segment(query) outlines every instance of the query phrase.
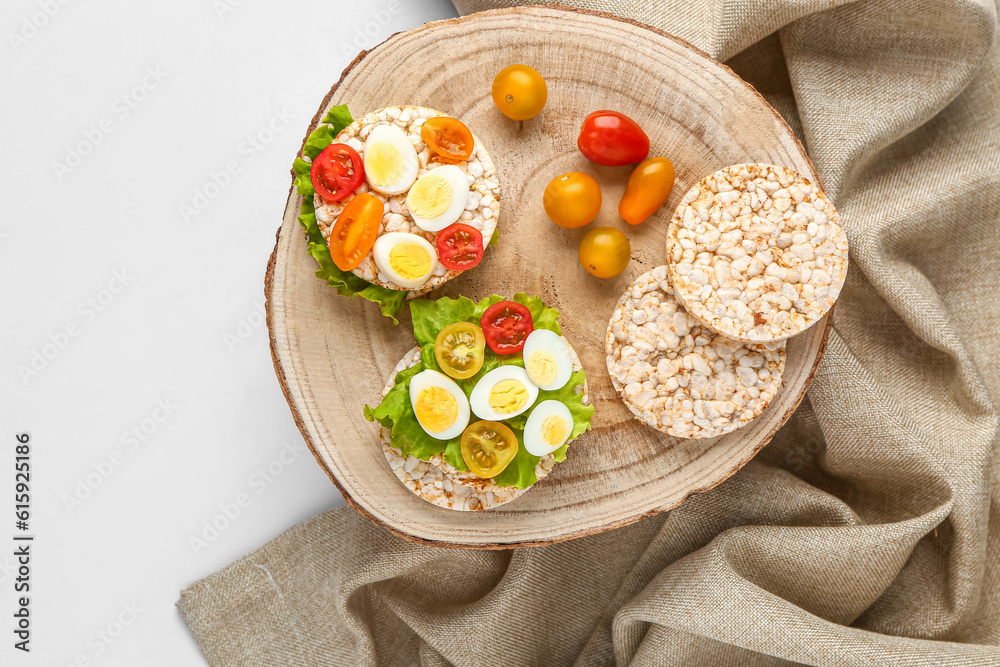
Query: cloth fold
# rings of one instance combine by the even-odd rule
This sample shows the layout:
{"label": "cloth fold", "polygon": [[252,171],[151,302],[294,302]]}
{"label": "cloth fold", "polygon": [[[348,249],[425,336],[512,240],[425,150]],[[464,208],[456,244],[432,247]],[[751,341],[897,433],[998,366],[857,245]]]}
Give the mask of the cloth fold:
{"label": "cloth fold", "polygon": [[[802,406],[754,460],[726,482],[667,513],[615,531],[552,546],[506,552],[453,551],[409,544],[343,507],[314,518],[183,592],[178,607],[212,665],[836,665],[1000,665],[1000,469],[995,462],[1000,386],[1000,50],[996,43],[998,5],[984,0],[663,0],[580,0],[570,5],[620,14],[681,36],[729,65],[763,94],[804,141],[848,232],[852,263],[823,362]],[[460,13],[521,4],[507,0],[454,0]]]}

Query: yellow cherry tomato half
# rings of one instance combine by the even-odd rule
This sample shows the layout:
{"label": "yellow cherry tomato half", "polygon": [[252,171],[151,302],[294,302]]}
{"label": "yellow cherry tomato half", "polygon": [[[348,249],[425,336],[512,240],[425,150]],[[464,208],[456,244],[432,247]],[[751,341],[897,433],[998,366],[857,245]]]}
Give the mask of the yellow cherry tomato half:
{"label": "yellow cherry tomato half", "polygon": [[492,97],[499,110],[506,116],[514,120],[528,120],[542,112],[547,100],[547,86],[545,80],[535,69],[523,64],[515,64],[505,68],[497,74],[492,84]]}
{"label": "yellow cherry tomato half", "polygon": [[670,195],[674,184],[675,176],[674,168],[670,160],[660,157],[645,159],[633,171],[629,178],[625,192],[619,204],[619,215],[630,224],[638,225],[648,218],[666,202]]}
{"label": "yellow cherry tomato half", "polygon": [[474,140],[471,132],[464,123],[454,118],[443,116],[436,116],[426,120],[421,127],[421,137],[431,150],[446,161],[457,162],[468,159],[472,154],[474,147]]}
{"label": "yellow cherry tomato half", "polygon": [[434,351],[437,362],[443,372],[450,377],[457,379],[467,379],[476,374],[483,367],[486,341],[483,332],[477,325],[467,322],[456,322],[442,329],[436,337]]}
{"label": "yellow cherry tomato half", "polygon": [[510,463],[518,451],[518,441],[513,431],[504,424],[493,421],[477,421],[466,428],[461,437],[461,450],[463,458],[472,473],[481,478],[488,479],[500,474]]}
{"label": "yellow cherry tomato half", "polygon": [[384,209],[383,202],[370,193],[358,193],[347,205],[337,219],[328,239],[328,247],[334,263],[343,271],[350,271],[357,267],[370,251],[377,237]]}
{"label": "yellow cherry tomato half", "polygon": [[547,186],[543,194],[543,206],[548,217],[556,224],[565,228],[576,228],[584,226],[596,218],[601,208],[602,198],[600,187],[594,178],[581,172],[570,172],[554,178]]}
{"label": "yellow cherry tomato half", "polygon": [[579,258],[581,263],[586,270],[598,278],[612,278],[620,274],[629,263],[631,254],[630,242],[624,233],[617,229],[611,227],[601,226],[593,229],[584,236],[579,247]]}

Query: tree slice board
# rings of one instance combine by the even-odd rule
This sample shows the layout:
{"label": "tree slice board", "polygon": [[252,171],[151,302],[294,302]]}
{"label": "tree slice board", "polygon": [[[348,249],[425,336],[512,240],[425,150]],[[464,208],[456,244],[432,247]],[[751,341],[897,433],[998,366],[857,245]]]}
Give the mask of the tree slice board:
{"label": "tree slice board", "polygon": [[[606,370],[604,344],[607,322],[622,291],[640,274],[665,262],[665,235],[671,216],[683,194],[702,177],[735,162],[765,162],[786,166],[819,183],[815,169],[791,130],[755,90],[723,65],[676,37],[637,23],[602,14],[552,7],[501,9],[434,23],[396,35],[357,57],[323,101],[309,132],[331,105],[347,103],[355,116],[398,103],[428,106],[462,119],[485,143],[498,165],[502,194],[498,247],[491,248],[480,266],[431,293],[429,297],[465,295],[476,300],[494,293],[509,296],[521,291],[540,296],[562,313],[561,325],[582,359],[596,411],[592,429],[571,446],[567,460],[521,498],[486,512],[460,512],[439,508],[416,497],[395,478],[381,451],[376,426],[363,418],[363,405],[377,403],[387,375],[413,343],[408,309],[396,327],[370,302],[342,297],[318,278],[298,221],[301,198],[291,191],[265,281],[270,344],[276,373],[301,433],[348,503],[374,522],[407,539],[444,547],[503,548],[550,544],[619,527],[676,506],[692,493],[710,489],[734,473],[763,447],[799,404],[817,367],[825,345],[830,316],[789,342],[783,387],[761,417],[742,429],[714,439],[686,440],[670,437],[636,421],[618,398]],[[616,109],[635,119],[651,137],[652,154],[670,157],[678,177],[669,203],[640,227],[630,227],[616,215],[630,169],[595,166],[580,155],[575,142],[584,116],[597,109]],[[602,184],[603,206],[597,222],[576,231],[558,228],[543,214],[542,192],[552,177],[574,170],[591,174]],[[503,66],[522,62],[539,70],[548,82],[548,104],[540,116],[525,122],[510,121],[495,108],[490,93],[492,79]],[[604,224],[621,228],[631,239],[633,258],[624,274],[602,281],[585,272],[577,258],[579,240],[591,227]]]}

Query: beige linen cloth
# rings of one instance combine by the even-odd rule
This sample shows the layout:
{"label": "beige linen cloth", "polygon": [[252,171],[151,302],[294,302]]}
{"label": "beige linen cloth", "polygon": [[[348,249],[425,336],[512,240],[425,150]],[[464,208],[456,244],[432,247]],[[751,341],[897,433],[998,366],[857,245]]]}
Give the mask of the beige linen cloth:
{"label": "beige linen cloth", "polygon": [[[824,361],[802,407],[758,457],[725,483],[666,514],[608,533],[545,548],[498,552],[440,550],[406,543],[346,508],[319,515],[183,592],[178,607],[212,665],[643,665],[1000,665],[1000,470],[994,461],[1000,386],[1000,51],[995,43],[998,7],[986,0],[659,0],[579,0],[578,7],[614,12],[677,34],[726,62],[765,95],[803,139],[849,232],[852,262]],[[454,0],[461,13],[517,4],[500,0]]]}

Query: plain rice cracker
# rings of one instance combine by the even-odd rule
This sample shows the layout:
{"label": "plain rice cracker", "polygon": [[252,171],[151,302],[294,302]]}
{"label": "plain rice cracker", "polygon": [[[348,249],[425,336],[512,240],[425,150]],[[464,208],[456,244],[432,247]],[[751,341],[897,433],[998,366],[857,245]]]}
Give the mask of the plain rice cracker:
{"label": "plain rice cracker", "polygon": [[741,427],[762,413],[779,389],[786,358],[785,341],[755,344],[728,339],[706,328],[678,303],[667,275],[667,267],[661,266],[640,276],[620,298],[609,323],[606,341],[607,367],[616,391],[637,419],[669,435],[686,438],[707,438],[721,435]]}
{"label": "plain rice cracker", "polygon": [[834,304],[845,281],[848,265],[848,240],[833,206],[818,187],[789,169],[763,164],[739,164],[722,169],[703,179],[685,195],[672,218],[667,237],[667,259],[671,280],[686,309],[707,327],[730,338],[758,342],[783,340],[804,330],[822,318]]}

